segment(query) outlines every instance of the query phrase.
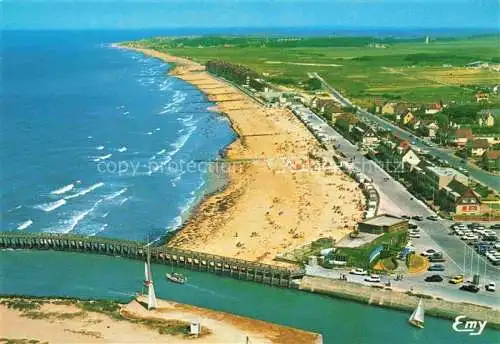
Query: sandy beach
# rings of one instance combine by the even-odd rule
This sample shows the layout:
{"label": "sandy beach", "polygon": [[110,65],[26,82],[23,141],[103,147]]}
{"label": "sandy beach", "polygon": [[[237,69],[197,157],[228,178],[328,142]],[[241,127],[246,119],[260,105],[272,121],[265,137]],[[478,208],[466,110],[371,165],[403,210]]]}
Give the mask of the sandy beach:
{"label": "sandy beach", "polygon": [[309,158],[324,153],[314,138],[288,109],[265,108],[233,86],[212,76],[204,70],[204,66],[186,59],[147,49],[135,49],[145,54],[175,64],[172,74],[196,86],[217,104],[218,111],[228,117],[239,137],[227,150],[228,185],[225,190],[205,199],[168,245],[256,261],[277,264],[273,260],[277,254],[320,238],[340,239],[352,230],[361,216],[361,208],[364,203],[362,192],[353,181],[338,170],[327,173],[322,169],[310,168],[319,161]]}
{"label": "sandy beach", "polygon": [[[158,300],[158,309],[149,311],[141,304],[144,300],[140,298],[123,305],[118,305],[119,309],[115,314],[90,310],[81,306],[83,302],[75,300],[13,299],[0,299],[0,344],[9,340],[20,340],[16,343],[28,343],[28,340],[37,340],[42,343],[194,343],[245,343],[248,336],[248,343],[271,343],[282,344],[295,342],[306,343],[321,343],[321,336],[314,333],[212,310],[162,300]],[[167,330],[168,326],[187,329],[192,321],[199,321],[202,327],[202,334],[198,337],[192,337],[184,330]],[[26,307],[30,304],[38,306],[20,310],[18,306]],[[13,301],[18,305],[12,306]],[[6,306],[10,301],[11,307]]]}

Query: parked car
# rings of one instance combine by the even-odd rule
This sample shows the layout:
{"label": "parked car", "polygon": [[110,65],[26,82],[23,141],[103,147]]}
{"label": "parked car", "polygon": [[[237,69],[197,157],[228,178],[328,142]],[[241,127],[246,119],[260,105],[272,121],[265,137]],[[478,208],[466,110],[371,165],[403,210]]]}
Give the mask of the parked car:
{"label": "parked car", "polygon": [[433,255],[429,257],[429,261],[434,263],[439,262],[445,262],[445,258],[440,254],[436,254],[438,255]]}
{"label": "parked car", "polygon": [[496,290],[496,284],[495,282],[491,282],[489,283],[485,286],[486,291],[487,290],[488,291],[495,292]]}
{"label": "parked car", "polygon": [[445,270],[445,266],[442,264],[431,264],[433,265],[429,266],[428,271],[443,271]]}
{"label": "parked car", "polygon": [[413,223],[409,223],[409,225],[408,225],[410,229],[418,229],[418,226],[417,225]]}
{"label": "parked car", "polygon": [[464,284],[458,289],[470,292],[477,293],[479,291],[479,287],[473,284]]}
{"label": "parked car", "polygon": [[376,274],[371,274],[370,276],[364,279],[364,281],[371,282],[375,283],[380,282],[380,276]]}
{"label": "parked car", "polygon": [[414,220],[421,221],[423,220],[423,217],[419,215],[414,215],[416,216],[412,216],[413,221]]}
{"label": "parked car", "polygon": [[433,221],[437,221],[439,220],[438,216],[434,215],[430,215],[432,216],[428,216],[427,219]]}
{"label": "parked car", "polygon": [[499,230],[500,228],[500,224],[494,224],[490,226],[490,229],[495,230]]}
{"label": "parked car", "polygon": [[443,278],[439,275],[432,275],[427,277],[423,280],[426,282],[442,282],[443,280]]}
{"label": "parked car", "polygon": [[405,219],[410,219],[411,217],[407,215],[402,215],[401,217]]}
{"label": "parked car", "polygon": [[459,284],[464,282],[464,276],[462,275],[456,275],[450,279],[449,282],[449,283],[454,284]]}
{"label": "parked car", "polygon": [[360,268],[355,268],[350,271],[350,274],[359,275],[366,275],[369,273],[365,270]]}
{"label": "parked car", "polygon": [[439,252],[433,249],[429,249],[427,250],[426,251],[421,253],[421,256],[427,257],[434,254],[435,253]]}

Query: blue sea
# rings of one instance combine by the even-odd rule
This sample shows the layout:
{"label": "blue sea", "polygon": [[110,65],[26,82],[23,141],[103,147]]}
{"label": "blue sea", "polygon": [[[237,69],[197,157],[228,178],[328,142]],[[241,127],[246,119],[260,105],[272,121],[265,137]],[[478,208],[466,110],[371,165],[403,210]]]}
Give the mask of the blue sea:
{"label": "blue sea", "polygon": [[204,194],[209,191],[214,177],[204,164],[193,165],[194,161],[209,161],[217,158],[221,151],[236,138],[227,119],[208,109],[213,105],[199,90],[185,82],[167,74],[170,66],[163,62],[132,51],[112,47],[111,43],[151,35],[151,32],[39,32],[7,31],[2,36],[1,125],[1,197],[2,231],[71,233],[143,240],[147,238],[152,240],[178,227]]}

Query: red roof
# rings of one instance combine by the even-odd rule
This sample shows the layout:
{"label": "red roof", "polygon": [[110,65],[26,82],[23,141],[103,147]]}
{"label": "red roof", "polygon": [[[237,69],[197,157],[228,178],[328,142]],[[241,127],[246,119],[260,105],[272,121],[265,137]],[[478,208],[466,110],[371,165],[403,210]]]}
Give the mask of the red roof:
{"label": "red roof", "polygon": [[485,152],[486,157],[489,159],[495,160],[500,158],[500,150],[495,150],[491,151]]}

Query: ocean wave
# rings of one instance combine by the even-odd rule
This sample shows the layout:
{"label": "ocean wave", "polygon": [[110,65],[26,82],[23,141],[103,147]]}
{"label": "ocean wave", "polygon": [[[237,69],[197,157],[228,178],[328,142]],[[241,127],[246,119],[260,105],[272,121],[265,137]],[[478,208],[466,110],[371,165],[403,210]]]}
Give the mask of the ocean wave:
{"label": "ocean wave", "polygon": [[39,205],[38,204],[35,208],[42,210],[46,212],[50,212],[62,206],[68,202],[64,199],[60,199],[60,200]]}
{"label": "ocean wave", "polygon": [[118,152],[123,152],[127,151],[127,147],[123,146],[117,149]]}
{"label": "ocean wave", "polygon": [[152,135],[154,133],[150,131],[146,133],[148,134],[146,135]]}
{"label": "ocean wave", "polygon": [[17,228],[17,230],[23,230],[27,228],[33,224],[33,221],[30,219],[20,224]]}
{"label": "ocean wave", "polygon": [[161,155],[165,153],[166,151],[166,149],[163,149],[161,150],[156,153],[157,155]]}
{"label": "ocean wave", "polygon": [[109,153],[109,154],[101,156],[99,156],[93,159],[94,162],[97,162],[102,161],[108,159],[112,156],[112,153]]}
{"label": "ocean wave", "polygon": [[156,131],[160,131],[162,129],[158,127],[154,130]]}
{"label": "ocean wave", "polygon": [[192,126],[191,128],[190,126],[186,133],[182,135],[173,143],[171,145],[174,149],[168,153],[169,157],[174,155],[181,149],[182,149],[189,139],[194,131],[195,131],[197,127],[196,126]]}
{"label": "ocean wave", "polygon": [[125,197],[127,198],[122,199],[119,204],[121,206],[122,205],[130,199],[130,197]]}
{"label": "ocean wave", "polygon": [[22,205],[19,205],[15,207],[8,210],[7,212],[12,212],[14,211],[22,208]]}
{"label": "ocean wave", "polygon": [[99,233],[103,232],[108,226],[108,224],[103,224],[103,225],[98,228],[100,229],[96,229],[98,230],[94,232],[89,234],[89,236],[94,236],[98,234]]}
{"label": "ocean wave", "polygon": [[87,188],[82,190],[79,192],[75,194],[69,195],[64,198],[64,200],[67,200],[75,198],[86,195],[87,194],[105,185],[103,182],[99,182],[99,183],[94,184]]}
{"label": "ocean wave", "polygon": [[95,148],[98,150],[103,150],[105,147],[101,145]]}
{"label": "ocean wave", "polygon": [[126,192],[129,189],[125,187],[125,188],[122,189],[105,197],[104,199],[110,201],[108,200],[112,200]]}
{"label": "ocean wave", "polygon": [[70,221],[69,222],[69,226],[62,232],[67,233],[72,232],[81,221],[83,220],[96,209],[103,200],[101,199],[94,203],[94,205],[90,208],[88,209],[78,213],[72,217]]}
{"label": "ocean wave", "polygon": [[69,184],[67,185],[62,187],[58,189],[51,191],[51,194],[56,195],[60,195],[72,190],[74,188],[74,184]]}

